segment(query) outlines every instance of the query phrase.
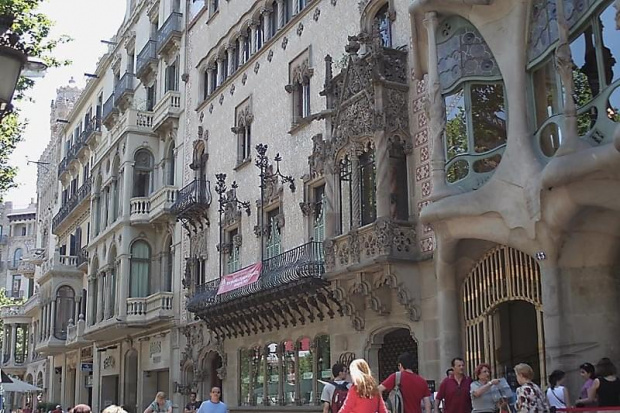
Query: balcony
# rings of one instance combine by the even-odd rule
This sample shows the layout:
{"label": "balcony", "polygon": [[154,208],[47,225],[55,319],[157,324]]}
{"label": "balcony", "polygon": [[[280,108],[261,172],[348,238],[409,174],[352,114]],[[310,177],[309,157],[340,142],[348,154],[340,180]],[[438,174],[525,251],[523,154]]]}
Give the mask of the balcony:
{"label": "balcony", "polygon": [[113,93],[106,101],[103,106],[102,117],[102,121],[105,126],[110,129],[119,113],[117,106],[115,104],[115,99]]}
{"label": "balcony", "polygon": [[87,247],[85,246],[78,252],[77,259],[77,267],[82,270],[86,270],[88,265],[88,254]]}
{"label": "balcony", "polygon": [[210,189],[210,183],[208,180],[196,179],[182,189],[178,191],[175,202],[171,209],[171,213],[177,216],[177,219],[184,219],[186,218],[192,220],[198,218],[199,221],[204,215],[211,203],[212,199]]}
{"label": "balcony", "polygon": [[39,309],[40,301],[40,296],[38,292],[37,292],[31,296],[27,301],[22,304],[23,310],[25,315],[30,317],[36,315]]}
{"label": "balcony", "polygon": [[133,97],[134,93],[134,89],[135,77],[133,73],[126,72],[117,83],[114,88],[114,105],[118,107],[122,111],[126,109],[129,105]]}
{"label": "balcony", "polygon": [[181,96],[180,92],[171,90],[167,92],[159,102],[155,106],[154,111],[153,130],[158,131],[161,129],[168,129],[177,125],[179,117],[182,111],[181,104]]}
{"label": "balcony", "polygon": [[132,325],[146,326],[172,318],[174,316],[173,305],[173,292],[159,292],[143,298],[128,298],[126,302],[127,317],[126,320],[127,324]]}
{"label": "balcony", "polygon": [[21,272],[22,274],[28,278],[33,275],[35,271],[35,267],[34,263],[23,259],[21,260],[20,260],[17,266],[17,271]]}
{"label": "balcony", "polygon": [[140,52],[137,57],[136,72],[136,77],[143,83],[148,83],[144,81],[156,73],[157,69],[158,62],[157,51],[157,40],[149,40]]}
{"label": "balcony", "polygon": [[20,375],[25,373],[27,368],[27,354],[15,354],[12,358],[10,354],[4,354],[2,361],[2,369],[3,373],[14,375]]}
{"label": "balcony", "polygon": [[67,328],[67,335],[65,343],[68,348],[77,348],[89,343],[89,341],[84,337],[85,329],[85,322],[82,315],[80,315],[80,319],[75,323],[71,319]]}
{"label": "balcony", "polygon": [[149,197],[135,197],[130,200],[130,220],[133,224],[146,223],[152,223],[162,219],[167,220],[176,199],[177,191],[176,186],[164,186]]}
{"label": "balcony", "polygon": [[0,245],[6,245],[8,241],[8,235],[1,235],[0,238]]}
{"label": "balcony", "polygon": [[183,15],[178,12],[173,12],[164,23],[157,33],[157,53],[161,55],[173,55],[180,46],[183,28]]}
{"label": "balcony", "polygon": [[74,210],[81,210],[85,208],[79,208],[83,205],[87,207],[88,203],[84,200],[90,199],[91,189],[92,183],[90,179],[86,180],[73,196],[61,207],[59,211],[54,217],[52,223],[52,232],[56,234],[60,231],[67,218],[71,215]]}
{"label": "balcony", "polygon": [[51,259],[44,261],[41,265],[41,276],[37,281],[39,285],[43,285],[45,283],[51,278],[56,276],[65,279],[70,279],[79,280],[80,284],[84,273],[79,269],[80,263],[80,259],[78,256],[68,255],[60,255],[57,250]]}
{"label": "balcony", "polygon": [[3,321],[11,324],[20,323],[20,320],[25,320],[24,323],[29,323],[29,317],[26,316],[23,305],[11,305],[7,306],[0,307],[0,317]]}
{"label": "balcony", "polygon": [[41,339],[35,343],[35,352],[39,353],[45,356],[62,354],[62,353],[66,352],[66,339],[58,338],[50,331],[43,331]]}
{"label": "balcony", "polygon": [[187,303],[187,309],[205,321],[209,329],[216,331],[223,336],[236,337],[284,328],[290,325],[295,326],[318,319],[332,318],[338,313],[342,314],[342,309],[327,288],[328,283],[324,278],[323,245],[319,242],[310,242],[263,261],[259,279],[253,283],[218,295],[220,278],[196,287],[196,292]]}
{"label": "balcony", "polygon": [[379,219],[373,223],[334,238],[325,241],[325,261],[327,273],[346,271],[352,265],[362,265],[373,263],[383,257],[390,259],[405,260],[414,260],[417,252],[415,245],[416,237],[414,223],[394,221],[387,219]]}
{"label": "balcony", "polygon": [[86,147],[95,141],[97,137],[101,135],[101,119],[97,117],[94,118],[89,121],[81,135],[81,139],[85,147]]}

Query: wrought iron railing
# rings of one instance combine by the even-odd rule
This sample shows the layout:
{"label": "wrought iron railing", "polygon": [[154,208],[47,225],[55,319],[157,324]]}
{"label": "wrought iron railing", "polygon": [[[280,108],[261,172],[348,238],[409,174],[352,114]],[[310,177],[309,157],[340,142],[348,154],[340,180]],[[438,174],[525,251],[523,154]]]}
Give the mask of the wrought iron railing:
{"label": "wrought iron railing", "polygon": [[152,62],[157,61],[157,40],[149,40],[143,48],[138,55],[136,65],[136,73],[139,78],[146,67]]}
{"label": "wrought iron railing", "polygon": [[134,89],[134,83],[135,75],[127,71],[121,78],[115,86],[114,91],[115,105],[123,97],[125,93],[133,93]]}
{"label": "wrought iron railing", "polygon": [[323,255],[323,246],[321,242],[312,241],[263,261],[260,278],[256,282],[222,294],[217,295],[220,283],[220,278],[210,281],[197,287],[195,295],[188,301],[187,309],[192,312],[196,312],[214,305],[249,296],[257,293],[286,287],[309,279],[322,280],[325,271]]}
{"label": "wrought iron railing", "polygon": [[52,224],[52,229],[54,232],[57,228],[69,215],[84,199],[90,195],[91,189],[92,184],[91,179],[88,179],[67,202],[60,209],[58,213],[54,216]]}
{"label": "wrought iron railing", "polygon": [[97,117],[94,117],[87,123],[84,130],[81,135],[81,139],[84,144],[86,144],[93,135],[101,130],[101,119]]}
{"label": "wrought iron railing", "polygon": [[103,120],[105,121],[112,113],[116,112],[117,108],[116,110],[115,99],[114,94],[112,94],[106,101],[103,106],[102,117]]}
{"label": "wrought iron railing", "polygon": [[182,30],[182,14],[178,12],[173,12],[164,23],[158,32],[157,37],[157,49],[161,50],[175,33],[181,34]]}
{"label": "wrought iron railing", "polygon": [[78,251],[77,258],[77,265],[79,266],[83,264],[88,262],[88,254],[87,247],[84,247]]}
{"label": "wrought iron railing", "polygon": [[178,214],[195,205],[199,205],[207,207],[211,204],[212,198],[210,190],[210,183],[208,180],[200,179],[196,179],[177,192],[176,200],[171,209],[172,214]]}

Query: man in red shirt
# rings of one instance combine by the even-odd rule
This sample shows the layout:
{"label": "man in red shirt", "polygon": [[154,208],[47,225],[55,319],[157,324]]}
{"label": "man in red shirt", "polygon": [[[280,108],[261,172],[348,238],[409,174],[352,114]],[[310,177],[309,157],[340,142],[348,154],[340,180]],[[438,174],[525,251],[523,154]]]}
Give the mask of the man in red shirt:
{"label": "man in red shirt", "polygon": [[[421,413],[421,402],[424,401],[424,407],[425,413],[431,413],[430,392],[426,380],[412,371],[416,363],[414,357],[409,353],[402,353],[398,359],[398,368],[401,374],[400,383],[400,389],[402,396],[404,408],[404,413]],[[390,391],[395,387],[396,379],[396,373],[392,373],[379,387],[379,392]]]}
{"label": "man in red shirt", "polygon": [[453,359],[451,363],[453,370],[453,375],[446,378],[441,383],[434,402],[435,411],[439,412],[438,408],[439,404],[443,399],[444,403],[443,413],[471,413],[472,409],[470,393],[470,387],[473,380],[464,374],[464,368],[465,364],[462,358],[457,357]]}

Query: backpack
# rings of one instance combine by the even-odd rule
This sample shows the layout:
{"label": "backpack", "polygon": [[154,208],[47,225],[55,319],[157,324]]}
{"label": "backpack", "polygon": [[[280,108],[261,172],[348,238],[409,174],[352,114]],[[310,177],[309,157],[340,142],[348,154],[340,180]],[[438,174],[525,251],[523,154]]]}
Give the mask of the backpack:
{"label": "backpack", "polygon": [[395,385],[391,392],[389,393],[386,405],[387,410],[392,413],[404,413],[404,404],[402,394],[400,390],[401,371],[394,373],[396,374],[395,381]]}
{"label": "backpack", "polygon": [[334,391],[330,405],[330,409],[331,413],[338,413],[344,403],[348,393],[348,383],[346,382],[339,384],[335,382],[330,383],[335,387]]}

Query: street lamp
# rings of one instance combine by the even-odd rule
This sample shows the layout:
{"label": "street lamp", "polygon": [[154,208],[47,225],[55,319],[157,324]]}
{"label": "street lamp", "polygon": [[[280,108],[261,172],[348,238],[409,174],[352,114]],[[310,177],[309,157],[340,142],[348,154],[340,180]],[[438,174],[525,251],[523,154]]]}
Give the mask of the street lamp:
{"label": "street lamp", "polygon": [[27,62],[27,55],[16,49],[4,45],[0,45],[0,123],[6,114],[11,112],[13,106],[11,103],[21,72]]}

